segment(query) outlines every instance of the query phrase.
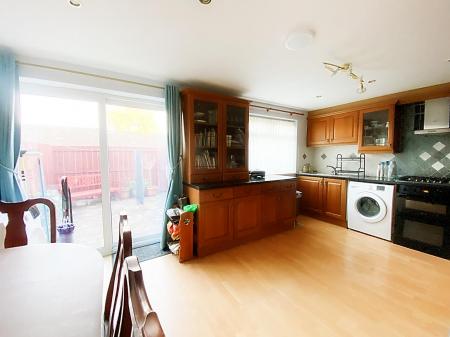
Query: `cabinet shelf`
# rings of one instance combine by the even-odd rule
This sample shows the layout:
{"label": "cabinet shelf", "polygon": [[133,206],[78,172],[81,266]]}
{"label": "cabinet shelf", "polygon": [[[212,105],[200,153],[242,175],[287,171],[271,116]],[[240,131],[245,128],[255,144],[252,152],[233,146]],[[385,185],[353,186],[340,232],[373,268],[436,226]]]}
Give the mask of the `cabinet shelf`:
{"label": "cabinet shelf", "polygon": [[207,127],[212,128],[210,127],[217,128],[218,125],[216,124],[204,123],[200,123],[195,121],[194,124],[196,127],[199,126],[203,127]]}

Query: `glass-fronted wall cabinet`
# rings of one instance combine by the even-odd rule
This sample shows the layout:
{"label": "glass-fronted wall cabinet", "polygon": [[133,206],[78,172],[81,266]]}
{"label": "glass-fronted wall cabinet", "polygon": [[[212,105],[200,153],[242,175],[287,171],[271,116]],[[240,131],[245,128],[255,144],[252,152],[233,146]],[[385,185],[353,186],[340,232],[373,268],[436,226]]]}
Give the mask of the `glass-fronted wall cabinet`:
{"label": "glass-fronted wall cabinet", "polygon": [[248,151],[248,132],[247,128],[248,124],[248,106],[244,104],[226,104],[225,115],[226,140],[224,150],[225,148],[225,164],[224,171],[229,172],[247,171]]}
{"label": "glass-fronted wall cabinet", "polygon": [[194,142],[195,152],[194,171],[211,170],[216,170],[218,167],[219,156],[218,155],[220,130],[218,130],[219,104],[218,102],[199,100],[201,99],[194,99]]}
{"label": "glass-fronted wall cabinet", "polygon": [[358,146],[359,152],[394,152],[395,134],[395,105],[388,105],[380,106],[369,109],[361,110],[360,115],[359,135],[358,139],[359,147]]}
{"label": "glass-fronted wall cabinet", "polygon": [[185,144],[183,168],[184,172],[184,182],[189,183],[200,183],[219,182],[223,180],[239,180],[248,179],[248,122],[249,102],[235,98],[214,94],[193,89],[184,89],[182,93]]}

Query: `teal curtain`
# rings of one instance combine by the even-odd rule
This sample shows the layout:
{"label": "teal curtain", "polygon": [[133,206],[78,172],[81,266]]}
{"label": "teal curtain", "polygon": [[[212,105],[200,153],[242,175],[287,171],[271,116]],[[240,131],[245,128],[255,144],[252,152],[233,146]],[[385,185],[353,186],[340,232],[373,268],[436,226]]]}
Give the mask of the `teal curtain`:
{"label": "teal curtain", "polygon": [[[171,85],[167,85],[165,91],[165,102],[167,117],[168,143],[168,152],[170,172],[170,178],[168,191],[165,206],[165,211],[170,208],[176,201],[175,195],[180,196],[183,190],[182,179],[181,160],[182,162],[182,127],[181,104],[179,89],[175,86]],[[166,215],[164,215],[164,220],[161,239],[161,249],[166,249],[168,236],[166,225],[168,219]]]}
{"label": "teal curtain", "polygon": [[20,152],[20,140],[21,136],[20,123],[19,90],[18,72],[16,66],[15,56],[8,50],[0,48],[0,200],[10,202],[15,202],[24,200],[23,196],[15,169]]}

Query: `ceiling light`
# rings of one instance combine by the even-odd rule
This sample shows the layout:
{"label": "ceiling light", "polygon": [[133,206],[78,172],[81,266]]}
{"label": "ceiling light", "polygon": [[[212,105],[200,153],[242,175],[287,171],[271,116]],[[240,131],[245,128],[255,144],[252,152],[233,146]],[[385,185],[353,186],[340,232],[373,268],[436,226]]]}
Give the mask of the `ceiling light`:
{"label": "ceiling light", "polygon": [[347,74],[350,79],[359,81],[359,85],[357,91],[357,92],[361,94],[366,92],[367,88],[366,87],[366,83],[368,84],[372,84],[376,82],[376,80],[370,80],[366,82],[366,80],[365,82],[362,75],[360,76],[353,72],[352,64],[350,63],[346,63],[341,65],[337,65],[332,63],[327,62],[323,62],[324,67],[332,73],[332,76],[336,75],[339,72],[343,72]]}
{"label": "ceiling light", "polygon": [[296,31],[289,34],[285,41],[285,47],[289,50],[293,51],[297,51],[310,45],[313,41],[315,36],[314,32],[313,32],[309,30],[304,30],[306,31]]}
{"label": "ceiling light", "polygon": [[316,95],[317,100],[318,99],[322,99],[324,97],[321,95]]}
{"label": "ceiling light", "polygon": [[69,0],[69,4],[74,7],[78,7],[77,8],[81,6],[81,2],[80,2],[77,0]]}
{"label": "ceiling light", "polygon": [[200,2],[201,3],[206,5],[211,3],[211,0],[199,0]]}

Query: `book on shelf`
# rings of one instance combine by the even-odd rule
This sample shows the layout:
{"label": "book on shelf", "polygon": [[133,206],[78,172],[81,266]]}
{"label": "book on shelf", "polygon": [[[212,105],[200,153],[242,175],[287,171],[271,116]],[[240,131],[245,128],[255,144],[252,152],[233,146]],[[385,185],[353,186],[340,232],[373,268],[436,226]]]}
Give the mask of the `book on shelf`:
{"label": "book on shelf", "polygon": [[197,147],[210,148],[215,148],[217,143],[217,134],[215,129],[214,128],[208,129],[205,128],[203,131],[195,134],[195,143]]}
{"label": "book on shelf", "polygon": [[201,168],[212,169],[216,168],[216,159],[215,154],[211,154],[207,149],[200,154],[195,155],[195,164],[197,168]]}

